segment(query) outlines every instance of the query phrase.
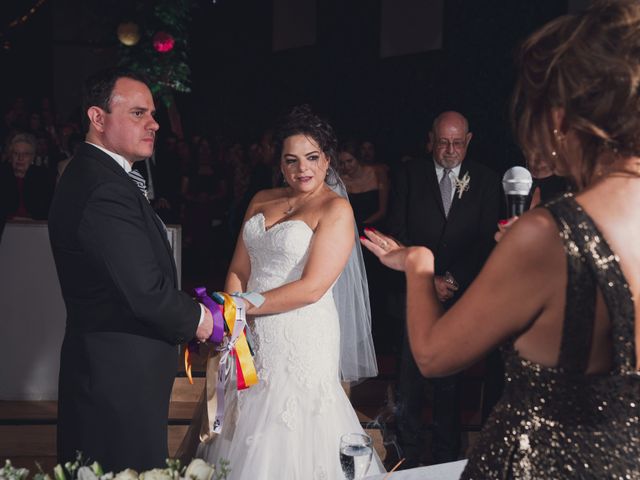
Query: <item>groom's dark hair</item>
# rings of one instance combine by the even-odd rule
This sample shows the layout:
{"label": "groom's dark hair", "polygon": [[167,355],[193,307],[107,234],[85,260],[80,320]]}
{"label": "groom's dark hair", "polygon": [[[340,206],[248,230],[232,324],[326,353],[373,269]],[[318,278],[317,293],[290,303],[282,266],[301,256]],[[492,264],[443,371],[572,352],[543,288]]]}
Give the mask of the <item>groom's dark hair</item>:
{"label": "groom's dark hair", "polygon": [[111,67],[97,72],[88,77],[84,82],[82,96],[82,120],[85,131],[88,130],[89,122],[87,111],[90,107],[96,106],[110,113],[110,105],[112,98],[114,86],[118,79],[123,78],[129,78],[143,83],[149,87],[149,82],[145,76],[138,72],[124,67]]}

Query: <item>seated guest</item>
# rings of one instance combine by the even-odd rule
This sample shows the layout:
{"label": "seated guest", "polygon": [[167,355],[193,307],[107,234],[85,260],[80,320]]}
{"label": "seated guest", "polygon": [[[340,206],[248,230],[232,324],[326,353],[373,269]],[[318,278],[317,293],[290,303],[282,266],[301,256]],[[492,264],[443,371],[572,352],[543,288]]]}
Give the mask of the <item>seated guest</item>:
{"label": "seated guest", "polygon": [[516,133],[527,158],[548,158],[555,174],[570,176],[579,193],[568,193],[543,206],[525,213],[506,233],[471,286],[453,307],[444,313],[433,288],[434,256],[426,247],[403,247],[387,236],[370,231],[362,242],[388,266],[405,272],[407,281],[407,322],[412,353],[423,376],[446,376],[475,362],[495,346],[502,343],[507,382],[504,393],[471,450],[462,479],[569,479],[640,478],[640,383],[636,320],[640,315],[640,256],[638,246],[640,242],[640,99],[640,4],[637,0],[597,1],[584,13],[563,16],[547,24],[525,42],[520,58],[520,71],[513,102]]}
{"label": "seated guest", "polygon": [[32,134],[17,134],[10,141],[7,148],[10,163],[0,165],[0,211],[8,218],[27,218],[39,220],[43,220],[47,218],[53,192],[54,181],[46,167],[33,165],[36,154],[36,140]]}

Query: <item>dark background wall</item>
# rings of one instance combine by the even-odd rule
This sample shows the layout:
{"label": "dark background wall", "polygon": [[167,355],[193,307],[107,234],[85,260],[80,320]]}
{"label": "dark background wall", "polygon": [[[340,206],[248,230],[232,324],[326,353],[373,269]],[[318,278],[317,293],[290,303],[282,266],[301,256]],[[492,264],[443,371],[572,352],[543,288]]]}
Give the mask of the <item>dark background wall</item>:
{"label": "dark background wall", "polygon": [[[178,95],[178,104],[187,132],[198,132],[225,139],[251,140],[292,105],[305,102],[330,118],[342,138],[353,136],[373,139],[385,161],[393,164],[402,154],[421,154],[431,120],[443,109],[456,109],[468,116],[474,137],[470,154],[499,172],[522,160],[513,142],[508,119],[508,101],[514,78],[513,60],[517,45],[532,31],[550,19],[567,12],[570,2],[563,0],[443,0],[442,49],[415,54],[382,58],[380,52],[381,0],[316,0],[315,45],[275,52],[272,48],[274,0],[197,0],[190,29],[190,63],[192,70],[192,93]],[[4,111],[12,98],[21,94],[35,103],[44,95],[55,99],[60,116],[78,115],[80,79],[92,70],[115,60],[115,29],[130,2],[111,0],[47,0],[24,26],[4,31],[0,42],[10,41],[10,47],[0,49],[0,69],[3,79],[0,105]],[[32,4],[31,0],[3,2],[0,8],[0,29]]]}

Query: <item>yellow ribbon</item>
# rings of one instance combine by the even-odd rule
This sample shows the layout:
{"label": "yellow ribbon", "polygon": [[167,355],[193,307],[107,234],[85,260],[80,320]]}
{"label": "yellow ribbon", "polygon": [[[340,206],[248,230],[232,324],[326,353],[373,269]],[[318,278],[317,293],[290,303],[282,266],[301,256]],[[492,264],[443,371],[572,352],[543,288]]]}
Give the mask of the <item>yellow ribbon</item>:
{"label": "yellow ribbon", "polygon": [[[238,389],[245,389],[259,382],[250,350],[247,341],[245,332],[243,331],[238,338],[235,344],[234,350],[238,360],[236,363],[237,367]],[[221,295],[225,298],[224,309],[224,317],[230,332],[232,334],[234,329],[236,314],[236,305],[234,300],[229,294],[222,292]]]}

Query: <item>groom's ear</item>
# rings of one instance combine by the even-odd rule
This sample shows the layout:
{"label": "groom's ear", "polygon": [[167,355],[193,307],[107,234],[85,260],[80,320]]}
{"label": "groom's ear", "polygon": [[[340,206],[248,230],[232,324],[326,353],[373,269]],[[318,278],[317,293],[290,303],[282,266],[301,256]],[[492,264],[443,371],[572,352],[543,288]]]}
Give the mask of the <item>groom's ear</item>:
{"label": "groom's ear", "polygon": [[105,112],[100,108],[96,106],[91,106],[87,111],[87,115],[89,119],[89,123],[100,133],[104,132],[104,128]]}

